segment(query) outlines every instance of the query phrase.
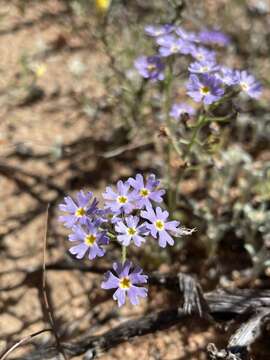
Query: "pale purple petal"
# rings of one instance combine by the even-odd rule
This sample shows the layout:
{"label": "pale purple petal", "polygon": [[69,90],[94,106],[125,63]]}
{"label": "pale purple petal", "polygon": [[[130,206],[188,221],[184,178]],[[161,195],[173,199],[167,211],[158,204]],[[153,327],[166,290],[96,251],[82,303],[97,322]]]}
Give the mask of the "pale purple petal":
{"label": "pale purple petal", "polygon": [[75,255],[77,259],[82,259],[85,255],[88,249],[88,246],[86,244],[82,243],[79,244],[70,248],[69,251],[71,254]]}
{"label": "pale purple petal", "polygon": [[174,231],[176,234],[179,230],[178,227],[180,224],[180,222],[178,221],[168,221],[170,222],[166,222],[165,227],[166,230]]}
{"label": "pale purple petal", "polygon": [[118,304],[119,307],[123,306],[125,303],[126,295],[126,291],[120,288],[118,288],[113,295],[113,299],[116,300],[117,300]]}
{"label": "pale purple petal", "polygon": [[146,298],[147,296],[147,289],[142,287],[140,287],[132,286],[127,292],[127,294],[132,305],[138,305],[139,301],[138,297]]}
{"label": "pale purple petal", "polygon": [[140,247],[142,243],[146,242],[145,241],[145,238],[141,237],[143,236],[136,235],[134,236],[133,237],[133,241],[136,246]]}
{"label": "pale purple petal", "polygon": [[104,289],[113,289],[118,287],[119,285],[119,278],[116,277],[111,271],[107,271],[104,276],[105,276],[105,280],[101,283],[101,288]]}
{"label": "pale purple petal", "polygon": [[167,244],[167,243],[172,246],[173,244],[174,246],[174,241],[172,237],[164,230],[159,232],[159,237],[158,242],[159,240],[159,246],[163,248],[165,248]]}

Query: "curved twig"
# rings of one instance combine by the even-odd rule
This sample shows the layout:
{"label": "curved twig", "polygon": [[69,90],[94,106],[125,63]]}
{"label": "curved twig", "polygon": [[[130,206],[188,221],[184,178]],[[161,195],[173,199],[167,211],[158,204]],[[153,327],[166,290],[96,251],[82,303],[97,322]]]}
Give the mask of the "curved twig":
{"label": "curved twig", "polygon": [[9,355],[16,349],[20,346],[24,344],[32,339],[37,336],[45,332],[50,332],[53,330],[51,329],[44,329],[29,335],[25,337],[19,341],[17,342],[11,347],[7,350],[1,355],[0,360],[4,360],[7,359],[8,355]]}

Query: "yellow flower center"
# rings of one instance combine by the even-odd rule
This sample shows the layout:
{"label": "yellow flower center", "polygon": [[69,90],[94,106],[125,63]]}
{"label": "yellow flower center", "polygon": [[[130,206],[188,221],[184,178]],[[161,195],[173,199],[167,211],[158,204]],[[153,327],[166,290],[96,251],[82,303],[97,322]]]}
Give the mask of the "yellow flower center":
{"label": "yellow flower center", "polygon": [[172,45],[171,48],[171,52],[174,53],[178,52],[179,51],[179,47],[176,45]]}
{"label": "yellow flower center", "polygon": [[196,59],[200,61],[204,60],[204,55],[200,54],[199,53],[196,57]]}
{"label": "yellow flower center", "polygon": [[129,289],[131,286],[131,282],[129,278],[127,277],[122,278],[119,282],[119,284],[120,288],[125,289]]}
{"label": "yellow flower center", "polygon": [[163,230],[165,225],[163,221],[161,220],[156,220],[155,223],[155,227],[158,228],[156,229],[160,231]]}
{"label": "yellow flower center", "polygon": [[102,11],[106,11],[109,7],[111,2],[111,0],[95,0],[96,6],[97,9]]}
{"label": "yellow flower center", "polygon": [[126,196],[120,195],[122,196],[118,196],[117,200],[120,204],[124,204],[127,203],[128,200]]}
{"label": "yellow flower center", "polygon": [[243,91],[247,91],[248,90],[248,86],[247,83],[243,82],[241,82],[240,85],[243,90]]}
{"label": "yellow flower center", "polygon": [[201,86],[200,92],[204,95],[205,95],[209,94],[210,90],[208,86],[203,86],[202,88]]}
{"label": "yellow flower center", "polygon": [[205,66],[201,68],[201,71],[204,72],[208,72],[209,70],[210,69],[206,66]]}
{"label": "yellow flower center", "polygon": [[140,195],[144,197],[147,197],[149,194],[149,190],[145,188],[144,188],[140,190]]}
{"label": "yellow flower center", "polygon": [[85,215],[86,213],[85,209],[83,208],[78,208],[75,213],[75,214],[77,217],[81,217]]}
{"label": "yellow flower center", "polygon": [[128,235],[131,235],[132,236],[136,234],[136,229],[132,227],[128,228],[127,231]]}
{"label": "yellow flower center", "polygon": [[147,70],[150,72],[152,72],[156,70],[156,65],[154,64],[148,64],[147,66]]}
{"label": "yellow flower center", "polygon": [[46,71],[46,65],[44,64],[38,64],[40,65],[36,65],[34,68],[35,75],[38,77],[42,77]]}
{"label": "yellow flower center", "polygon": [[92,234],[88,234],[85,238],[85,240],[84,240],[86,245],[88,246],[92,246],[96,241],[96,236]]}

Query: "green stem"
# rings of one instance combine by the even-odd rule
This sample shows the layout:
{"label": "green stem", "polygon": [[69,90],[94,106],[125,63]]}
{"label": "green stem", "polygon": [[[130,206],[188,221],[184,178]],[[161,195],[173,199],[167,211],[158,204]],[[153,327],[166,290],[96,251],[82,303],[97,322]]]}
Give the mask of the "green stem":
{"label": "green stem", "polygon": [[170,112],[171,97],[171,93],[173,78],[172,59],[171,61],[168,70],[166,79],[165,88],[165,93],[164,110],[166,118],[165,119],[168,135],[169,140],[170,140],[167,146],[167,173],[168,195],[168,205],[169,211],[171,211],[173,206],[173,197],[172,180],[171,161],[172,147],[177,148],[177,141],[174,141],[171,129],[171,124],[169,112]]}
{"label": "green stem", "polygon": [[[207,119],[204,115],[200,115],[197,122],[194,127],[193,130],[190,141],[188,144],[187,149],[183,157],[183,161],[187,160],[197,139],[199,132],[204,125],[207,121]],[[174,210],[176,206],[176,202],[177,192],[178,185],[181,181],[186,172],[184,168],[179,174],[179,175],[176,180],[175,185],[176,183],[175,190],[173,195],[173,199],[172,210]],[[188,168],[185,169],[188,170]]]}
{"label": "green stem", "polygon": [[219,100],[210,105],[209,108],[211,112],[214,110],[223,103],[228,100],[229,100],[234,97],[238,95],[240,91],[240,89],[235,89],[237,90],[232,90],[232,91],[226,94]]}
{"label": "green stem", "polygon": [[126,260],[127,256],[127,247],[126,246],[122,246],[122,264],[124,264]]}
{"label": "green stem", "polygon": [[227,122],[232,119],[232,117],[236,115],[236,113],[232,113],[230,114],[225,116],[219,117],[208,117],[206,121],[209,122]]}
{"label": "green stem", "polygon": [[117,240],[116,235],[110,232],[107,232],[107,234],[109,237],[111,241],[116,241],[117,243]]}
{"label": "green stem", "polygon": [[166,128],[166,132],[168,137],[171,142],[172,146],[177,154],[178,154],[181,159],[182,157],[182,151],[180,147],[176,137],[174,135],[170,128]]}
{"label": "green stem", "polygon": [[187,150],[184,156],[184,161],[187,159],[191,152],[192,148],[193,147],[195,143],[199,132],[204,124],[207,120],[208,119],[204,117],[206,116],[200,115],[198,119],[198,121],[193,130],[193,132],[191,138],[191,139],[188,145]]}

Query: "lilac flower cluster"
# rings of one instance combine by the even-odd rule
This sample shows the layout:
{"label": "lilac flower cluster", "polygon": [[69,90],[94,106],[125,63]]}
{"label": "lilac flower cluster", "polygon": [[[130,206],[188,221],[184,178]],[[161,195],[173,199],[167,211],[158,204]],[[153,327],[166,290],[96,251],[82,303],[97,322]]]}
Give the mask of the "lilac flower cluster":
{"label": "lilac flower cluster", "polygon": [[[119,180],[115,187],[108,186],[103,194],[104,206],[100,208],[98,200],[94,197],[92,192],[79,191],[74,201],[70,196],[64,197],[64,203],[59,205],[59,209],[66,214],[59,216],[59,221],[63,223],[65,227],[72,229],[68,239],[73,245],[69,250],[78,260],[87,256],[89,260],[104,256],[109,244],[114,240],[121,245],[125,255],[127,247],[132,245],[140,247],[152,238],[156,239],[160,247],[164,248],[168,245],[173,246],[175,237],[190,233],[182,229],[178,221],[168,221],[169,213],[160,207],[166,191],[159,188],[160,182],[152,173],[146,179],[140,174],[125,181]],[[119,306],[124,305],[127,296],[133,305],[138,304],[140,298],[147,297],[147,288],[139,286],[147,283],[147,275],[142,274],[143,270],[124,257],[121,262],[114,262],[113,270],[106,273],[105,278],[101,285],[102,289],[116,289],[112,298],[117,301]]]}
{"label": "lilac flower cluster", "polygon": [[[189,77],[186,86],[186,93],[196,102],[208,105],[220,100],[226,95],[231,93],[235,90],[234,94],[237,95],[240,91],[255,99],[259,97],[261,93],[261,86],[252,75],[246,71],[236,70],[223,66],[217,63],[217,54],[213,47],[222,47],[229,46],[231,42],[230,38],[225,34],[218,30],[204,29],[197,33],[192,31],[187,31],[182,27],[169,24],[163,25],[149,25],[145,27],[145,33],[154,39],[157,53],[151,56],[141,56],[135,60],[135,66],[141,76],[152,81],[161,81],[165,79],[166,75],[166,58],[174,56],[187,56],[191,61],[187,68]],[[185,113],[192,117],[196,111],[189,105],[182,102],[173,104],[170,114],[173,118],[178,119]]]}

